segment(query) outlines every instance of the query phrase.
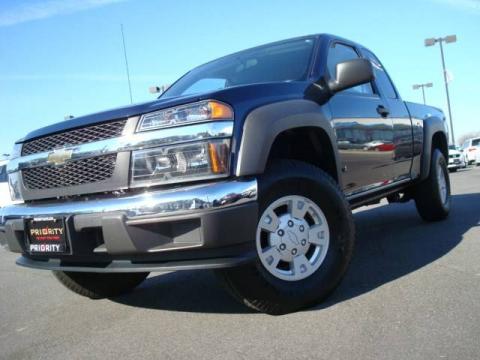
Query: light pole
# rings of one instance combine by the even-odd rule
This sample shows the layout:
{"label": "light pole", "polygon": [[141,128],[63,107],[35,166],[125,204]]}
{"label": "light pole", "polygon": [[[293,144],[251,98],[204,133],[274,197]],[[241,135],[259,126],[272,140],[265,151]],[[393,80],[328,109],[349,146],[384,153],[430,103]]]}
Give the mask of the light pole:
{"label": "light pole", "polygon": [[428,88],[433,87],[433,83],[426,83],[422,84],[414,84],[413,86],[413,90],[416,90],[420,88],[422,89],[423,101],[424,104],[426,104],[425,90],[423,89],[426,87]]}
{"label": "light pole", "polygon": [[456,35],[450,35],[443,38],[432,38],[426,39],[424,43],[426,47],[432,46],[438,42],[440,46],[441,57],[442,61],[443,70],[445,85],[447,99],[447,103],[450,121],[451,139],[451,144],[455,146],[455,140],[454,133],[452,116],[451,109],[449,92],[448,85],[447,71],[446,71],[444,55],[443,46],[443,42],[448,43],[453,43],[457,41]]}

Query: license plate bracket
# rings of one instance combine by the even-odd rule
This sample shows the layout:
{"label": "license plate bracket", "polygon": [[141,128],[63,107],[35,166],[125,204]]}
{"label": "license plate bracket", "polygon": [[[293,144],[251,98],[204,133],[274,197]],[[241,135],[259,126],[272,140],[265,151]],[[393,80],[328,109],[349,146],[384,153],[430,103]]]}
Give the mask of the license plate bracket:
{"label": "license plate bracket", "polygon": [[27,220],[27,224],[26,228],[27,232],[27,246],[30,253],[35,254],[63,254],[68,252],[68,248],[66,230],[65,219],[62,217],[39,217]]}

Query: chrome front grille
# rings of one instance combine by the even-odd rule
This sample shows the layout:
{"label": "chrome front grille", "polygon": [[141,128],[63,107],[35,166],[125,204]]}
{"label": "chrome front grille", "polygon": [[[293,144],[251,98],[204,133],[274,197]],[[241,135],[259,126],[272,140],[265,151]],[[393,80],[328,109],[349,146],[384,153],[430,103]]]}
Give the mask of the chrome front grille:
{"label": "chrome front grille", "polygon": [[[139,117],[131,117],[126,120],[113,120],[109,123],[100,124],[80,129],[75,129],[67,132],[49,135],[21,144],[23,148],[22,154],[31,153],[31,154],[12,158],[9,162],[7,167],[12,188],[25,202],[64,197],[70,197],[113,192],[129,189],[131,152],[141,149],[161,147],[176,143],[184,143],[202,140],[231,137],[233,133],[233,121],[219,121],[138,133],[133,132]],[[96,130],[105,125],[117,124],[116,130],[112,132],[105,132],[94,138],[89,137],[81,138],[84,142],[69,147],[68,145],[81,140],[65,140],[72,132]],[[56,139],[55,144],[42,145],[51,139]],[[33,142],[43,146],[40,148],[31,149]]]}
{"label": "chrome front grille", "polygon": [[98,141],[117,137],[121,136],[127,121],[128,120],[124,119],[85,127],[56,134],[47,136],[24,143],[22,149],[22,156],[49,151],[54,149],[72,145],[76,145]]}
{"label": "chrome front grille", "polygon": [[22,170],[23,183],[26,188],[32,190],[41,190],[67,187],[92,183],[106,180],[112,177],[115,169],[117,154],[107,155],[73,161],[60,166],[49,165],[31,168]]}

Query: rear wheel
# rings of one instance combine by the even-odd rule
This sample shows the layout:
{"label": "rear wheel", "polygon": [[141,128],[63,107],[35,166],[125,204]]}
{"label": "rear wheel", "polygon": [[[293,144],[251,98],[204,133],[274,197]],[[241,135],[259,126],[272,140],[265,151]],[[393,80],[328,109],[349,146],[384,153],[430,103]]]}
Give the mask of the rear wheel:
{"label": "rear wheel", "polygon": [[449,213],[451,201],[450,194],[450,183],[447,163],[443,154],[438,149],[434,149],[431,161],[429,177],[419,184],[415,190],[415,201],[416,207],[421,217],[426,221],[437,221],[445,219]]}
{"label": "rear wheel", "polygon": [[354,226],[350,209],[341,191],[333,179],[320,169],[298,161],[280,161],[273,165],[265,175],[259,179],[259,219],[255,236],[257,255],[256,262],[241,267],[217,271],[229,292],[239,301],[254,309],[271,314],[282,314],[298,310],[319,302],[328,296],[342,279],[352,254],[354,242]]}
{"label": "rear wheel", "polygon": [[73,272],[53,271],[54,276],[66,287],[70,290],[80,295],[94,299],[117,296],[128,292],[132,290],[142,282],[147,277],[149,273],[101,273],[79,272]]}

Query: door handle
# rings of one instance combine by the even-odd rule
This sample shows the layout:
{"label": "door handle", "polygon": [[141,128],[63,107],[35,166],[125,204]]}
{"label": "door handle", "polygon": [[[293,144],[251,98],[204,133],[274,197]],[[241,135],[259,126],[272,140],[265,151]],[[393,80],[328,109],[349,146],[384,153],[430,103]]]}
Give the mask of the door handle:
{"label": "door handle", "polygon": [[382,105],[378,105],[376,109],[379,114],[383,117],[388,117],[389,113],[389,109]]}

